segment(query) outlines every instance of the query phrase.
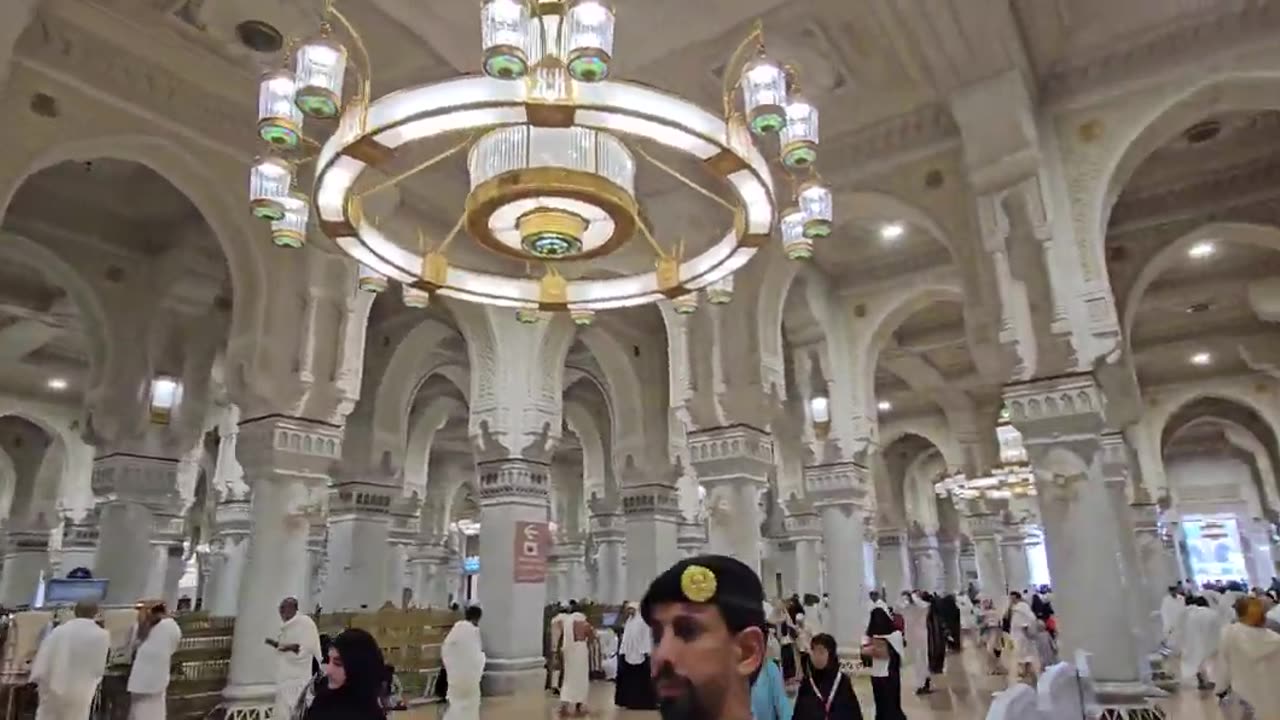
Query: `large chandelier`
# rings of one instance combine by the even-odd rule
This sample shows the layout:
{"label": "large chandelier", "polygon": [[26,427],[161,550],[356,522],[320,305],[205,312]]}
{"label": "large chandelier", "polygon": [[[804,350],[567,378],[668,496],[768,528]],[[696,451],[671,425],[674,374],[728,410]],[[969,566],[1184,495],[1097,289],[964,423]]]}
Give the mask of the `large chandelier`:
{"label": "large chandelier", "polygon": [[[273,241],[284,247],[301,246],[310,221],[361,264],[361,288],[377,292],[397,280],[407,306],[424,307],[434,295],[515,308],[521,320],[536,321],[547,311],[569,311],[577,323],[589,324],[596,311],[671,299],[678,312],[693,312],[701,292],[711,304],[731,300],[734,275],[778,229],[788,258],[810,259],[814,241],[831,233],[832,195],[817,174],[818,110],[800,93],[796,73],[767,56],[759,24],[742,43],[726,68],[722,113],[713,113],[675,95],[613,77],[614,12],[606,0],[484,0],[481,5],[481,66],[483,73],[406,88],[372,100],[368,55],[358,33],[338,10],[329,8],[318,35],[296,46],[289,66],[267,73],[259,85],[258,135],[270,147],[251,169],[250,205],[255,216],[271,223]],[[366,198],[465,150],[469,189],[452,230],[444,236],[407,238],[366,209]],[[733,213],[727,231],[688,250],[685,238],[661,240],[646,222],[636,194],[637,165],[643,161],[678,178],[688,190],[713,200]],[[590,265],[639,237],[652,249],[652,260],[628,272],[603,272]],[[778,136],[777,156],[793,187],[792,201],[780,212],[769,161],[761,150],[769,136]],[[646,152],[641,145],[691,158],[718,187],[711,190]],[[395,163],[417,144],[462,139],[407,171]],[[297,189],[302,163],[315,162],[314,183],[308,195]],[[355,92],[343,92],[350,57],[335,28],[357,49],[351,67]],[[489,254],[468,251],[461,260],[452,245],[460,234]],[[322,126],[329,137],[318,143],[303,133]]]}
{"label": "large chandelier", "polygon": [[997,426],[996,431],[1000,452],[1000,465],[994,468],[987,475],[971,478],[961,471],[945,477],[933,486],[938,497],[951,497],[957,500],[1010,500],[1016,498],[1037,496],[1035,477],[1019,432],[1011,424],[1003,423]]}

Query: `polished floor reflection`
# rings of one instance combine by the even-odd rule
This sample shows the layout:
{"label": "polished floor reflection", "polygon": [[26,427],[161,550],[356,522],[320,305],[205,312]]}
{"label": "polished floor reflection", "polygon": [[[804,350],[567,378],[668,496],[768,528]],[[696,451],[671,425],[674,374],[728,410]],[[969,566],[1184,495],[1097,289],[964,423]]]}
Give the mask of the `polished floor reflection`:
{"label": "polished floor reflection", "polygon": [[[984,718],[993,694],[1007,686],[1008,678],[986,674],[977,654],[967,651],[959,656],[949,656],[946,675],[935,680],[936,691],[926,696],[905,695],[903,705],[907,716],[913,720],[969,720]],[[481,712],[482,720],[532,720],[531,712],[541,703],[543,717],[552,717],[555,709],[555,697],[537,695],[485,699]],[[1221,718],[1211,693],[1184,690],[1161,702],[1170,720],[1207,720]],[[607,720],[636,720],[656,718],[658,713],[620,710],[612,705],[613,684],[600,682],[592,684],[590,714],[592,718]],[[866,679],[859,679],[855,684],[865,718],[874,717],[870,685]],[[404,720],[417,720],[440,717],[442,710],[440,706],[426,706],[398,715]]]}

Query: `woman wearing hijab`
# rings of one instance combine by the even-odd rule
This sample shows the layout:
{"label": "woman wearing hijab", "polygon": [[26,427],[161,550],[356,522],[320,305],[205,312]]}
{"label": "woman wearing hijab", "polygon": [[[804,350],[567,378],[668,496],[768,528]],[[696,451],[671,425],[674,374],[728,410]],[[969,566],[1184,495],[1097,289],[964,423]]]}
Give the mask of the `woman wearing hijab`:
{"label": "woman wearing hijab", "polygon": [[875,708],[875,720],[906,720],[901,705],[901,668],[904,639],[887,612],[881,608],[873,608],[865,634],[870,641],[864,652],[872,658],[870,674]]}
{"label": "woman wearing hijab", "polygon": [[309,685],[294,713],[294,718],[301,720],[385,720],[385,714],[380,701],[387,667],[375,640],[367,631],[349,628],[334,638],[329,649],[325,673]]}
{"label": "woman wearing hijab", "polygon": [[830,635],[821,633],[812,637],[810,643],[810,656],[811,670],[808,678],[801,682],[793,713],[794,720],[862,720],[861,709],[848,676],[840,672],[835,639]]}
{"label": "woman wearing hijab", "polygon": [[657,710],[657,702],[650,672],[650,658],[653,648],[651,629],[643,620],[634,604],[629,603],[626,608],[627,617],[619,650],[618,672],[615,688],[615,706],[636,710]]}

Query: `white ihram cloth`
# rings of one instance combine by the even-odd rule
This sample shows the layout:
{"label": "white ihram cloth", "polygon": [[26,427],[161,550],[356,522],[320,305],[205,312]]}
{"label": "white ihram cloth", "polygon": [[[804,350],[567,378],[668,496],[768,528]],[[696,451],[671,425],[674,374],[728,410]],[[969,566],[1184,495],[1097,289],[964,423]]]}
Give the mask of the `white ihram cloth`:
{"label": "white ihram cloth", "polygon": [[572,612],[560,616],[563,659],[563,682],[560,689],[559,701],[563,704],[586,704],[589,692],[589,654],[588,643],[584,641],[575,641],[573,627],[575,622],[587,622],[585,615],[580,612]]}
{"label": "white ihram cloth", "polygon": [[1167,595],[1161,600],[1160,612],[1163,636],[1167,645],[1172,648],[1177,647],[1177,637],[1179,633],[1179,625],[1186,609],[1185,601],[1180,595]]}
{"label": "white ihram cloth", "polygon": [[1280,720],[1280,649],[1280,635],[1272,631],[1239,623],[1225,626],[1220,640],[1217,667],[1217,690],[1221,692],[1229,688],[1253,708],[1256,720]]}
{"label": "white ihram cloth", "polygon": [[33,662],[30,679],[37,684],[39,689],[38,720],[88,720],[92,704],[109,656],[110,634],[90,619],[76,618],[61,625],[52,631],[40,645]]}
{"label": "white ihram cloth", "polygon": [[279,646],[296,645],[300,648],[297,653],[276,651],[276,686],[274,718],[289,718],[300,697],[313,676],[313,661],[320,661],[321,648],[318,631],[312,618],[302,613],[298,613],[282,624],[277,640]]}
{"label": "white ihram cloth", "polygon": [[960,625],[962,631],[974,630],[977,626],[977,617],[973,603],[966,594],[962,593],[956,597],[956,603],[960,613]]}
{"label": "white ihram cloth", "polygon": [[617,680],[619,641],[615,631],[610,628],[602,631],[598,634],[602,659],[602,668],[606,680]]}
{"label": "white ihram cloth", "polygon": [[145,640],[138,645],[126,688],[131,695],[130,720],[165,720],[165,693],[170,680],[170,668],[172,656],[177,649],[181,638],[181,630],[173,618],[165,617],[152,627]]}
{"label": "white ihram cloth", "polygon": [[902,658],[902,664],[909,668],[916,688],[921,688],[930,677],[928,658],[928,638],[927,617],[929,608],[924,602],[914,596],[901,608],[905,629],[905,654]]}
{"label": "white ihram cloth", "polygon": [[479,628],[470,621],[460,620],[454,624],[442,644],[441,655],[448,679],[447,701],[448,706],[443,720],[478,720],[481,700],[481,680],[487,657],[483,651]]}
{"label": "white ihram cloth", "polygon": [[1010,632],[1013,642],[1013,659],[1015,664],[1036,663],[1038,655],[1035,643],[1030,634],[1036,625],[1037,619],[1030,607],[1025,601],[1019,601],[1012,605],[1010,616]]}
{"label": "white ihram cloth", "polygon": [[1174,634],[1174,642],[1180,649],[1180,679],[1184,682],[1192,682],[1205,664],[1213,658],[1217,651],[1221,635],[1222,624],[1218,613],[1208,608],[1193,605],[1185,608]]}

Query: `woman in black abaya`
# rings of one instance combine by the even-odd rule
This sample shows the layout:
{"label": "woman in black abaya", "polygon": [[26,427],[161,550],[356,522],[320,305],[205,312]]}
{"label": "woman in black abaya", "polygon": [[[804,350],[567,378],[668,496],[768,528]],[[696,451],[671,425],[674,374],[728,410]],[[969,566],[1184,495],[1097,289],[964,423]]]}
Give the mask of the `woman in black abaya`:
{"label": "woman in black abaya", "polygon": [[848,676],[840,672],[835,639],[830,635],[821,632],[812,638],[810,651],[811,671],[808,677],[801,681],[792,716],[793,720],[862,720],[861,709]]}

